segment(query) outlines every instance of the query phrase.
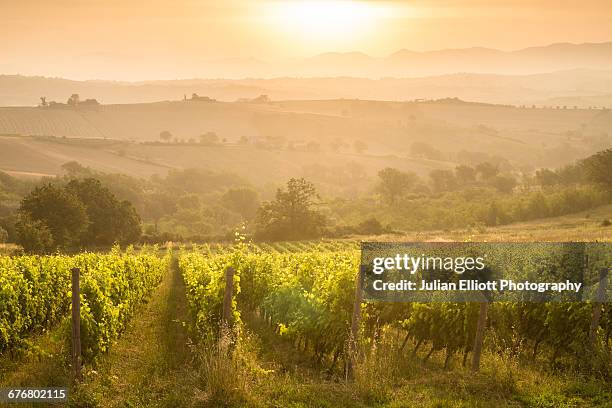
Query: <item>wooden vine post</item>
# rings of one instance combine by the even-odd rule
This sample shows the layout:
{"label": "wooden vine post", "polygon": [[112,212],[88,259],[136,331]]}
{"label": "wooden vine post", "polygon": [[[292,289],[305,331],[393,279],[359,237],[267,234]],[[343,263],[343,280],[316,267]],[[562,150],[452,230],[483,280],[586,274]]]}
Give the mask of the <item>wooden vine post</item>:
{"label": "wooden vine post", "polygon": [[235,270],[230,266],[225,269],[225,284],[221,320],[219,330],[219,335],[217,343],[218,352],[223,355],[227,355],[231,354],[232,348],[232,334],[231,330],[233,322],[233,310],[232,306],[233,300],[233,281]]}
{"label": "wooden vine post", "polygon": [[480,303],[479,313],[478,318],[476,331],[474,339],[473,351],[471,369],[474,373],[475,372],[479,371],[481,357],[485,331],[487,319],[488,301],[486,297]]}
{"label": "wooden vine post", "polygon": [[72,361],[74,376],[78,381],[81,377],[81,366],[82,362],[81,353],[80,322],[80,268],[74,268],[71,270],[72,274]]}
{"label": "wooden vine post", "polygon": [[347,364],[346,377],[352,379],[354,376],[354,368],[357,361],[359,338],[359,333],[361,314],[361,305],[363,298],[363,286],[365,271],[363,267],[361,267],[356,280],[354,301],[351,325],[351,331],[349,339]]}
{"label": "wooden vine post", "polygon": [[589,341],[591,348],[594,348],[596,344],[597,330],[598,329],[601,316],[602,308],[606,301],[606,295],[608,276],[609,268],[601,268],[599,275],[599,280],[596,298],[593,303],[593,307],[592,316],[589,333]]}
{"label": "wooden vine post", "polygon": [[222,318],[222,329],[227,329],[231,328],[232,323],[233,312],[232,308],[233,294],[233,281],[235,271],[233,267],[229,266],[225,271],[225,278],[226,282],[225,285],[223,305]]}

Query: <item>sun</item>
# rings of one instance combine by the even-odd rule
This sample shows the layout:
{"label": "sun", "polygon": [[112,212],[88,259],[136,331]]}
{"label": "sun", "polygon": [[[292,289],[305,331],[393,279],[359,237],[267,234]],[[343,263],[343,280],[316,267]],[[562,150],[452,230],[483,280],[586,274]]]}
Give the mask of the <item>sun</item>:
{"label": "sun", "polygon": [[340,0],[313,0],[307,1],[303,0],[287,1],[277,1],[270,3],[271,7],[269,11],[273,23],[285,33],[297,38],[319,44],[345,42],[362,36],[373,29],[385,12],[383,7],[372,2]]}

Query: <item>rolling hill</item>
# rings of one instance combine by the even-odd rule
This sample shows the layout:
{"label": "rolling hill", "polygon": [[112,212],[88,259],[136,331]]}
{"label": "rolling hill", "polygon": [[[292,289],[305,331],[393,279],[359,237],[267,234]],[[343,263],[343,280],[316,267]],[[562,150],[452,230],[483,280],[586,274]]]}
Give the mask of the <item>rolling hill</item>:
{"label": "rolling hill", "polygon": [[[612,136],[608,133],[612,119],[611,112],[592,109],[539,109],[465,102],[457,99],[445,99],[437,101],[393,102],[353,100],[285,101],[263,103],[187,101],[53,108],[30,107],[0,107],[0,158],[0,169],[16,173],[57,174],[63,162],[74,161],[107,172],[121,172],[141,176],[164,173],[173,168],[200,167],[242,173],[257,183],[271,181],[276,174],[283,177],[328,169],[356,162],[371,174],[388,166],[424,173],[427,169],[452,167],[458,163],[499,162],[510,168],[526,170],[543,166],[556,167],[589,155],[610,145]],[[202,144],[199,136],[213,131],[218,140]],[[160,144],[159,134],[163,131],[170,131],[172,140]]]}
{"label": "rolling hill", "polygon": [[41,96],[46,96],[48,101],[65,102],[71,94],[78,93],[84,98],[95,98],[103,104],[147,103],[168,100],[180,100],[195,93],[223,101],[235,101],[242,98],[253,98],[264,94],[275,100],[362,99],[388,101],[403,101],[419,99],[435,99],[451,97],[486,103],[521,105],[557,105],[556,98],[572,98],[567,105],[580,107],[599,106],[612,107],[612,69],[576,69],[523,75],[488,73],[449,73],[442,75],[408,77],[407,73],[396,78],[386,77],[377,79],[365,78],[365,72],[355,72],[356,77],[316,77],[229,79],[202,79],[135,82],[91,81],[76,81],[58,78],[30,77],[15,75],[0,75],[0,106],[36,106]]}
{"label": "rolling hill", "polygon": [[345,189],[354,189],[360,182],[363,189],[370,188],[369,178],[381,169],[388,166],[413,171],[424,177],[433,169],[451,167],[452,163],[422,159],[408,160],[404,158],[339,152],[317,152],[294,150],[265,149],[250,145],[231,144],[212,146],[185,143],[169,144],[92,139],[68,139],[44,137],[0,136],[0,170],[14,176],[27,177],[39,177],[63,174],[62,164],[74,161],[101,172],[125,174],[143,178],[155,175],[165,176],[169,171],[193,168],[236,174],[253,185],[266,190],[271,189],[279,183],[292,177],[307,177],[318,182],[321,192],[349,193]]}
{"label": "rolling hill", "polygon": [[[451,170],[460,164],[494,163],[517,179],[539,167],[560,167],[612,146],[612,111],[597,109],[519,107],[470,102],[454,98],[437,100],[399,102],[347,99],[226,102],[198,99],[181,101],[134,104],[57,106],[53,107],[0,107],[0,171],[14,176],[36,178],[64,174],[67,162],[77,162],[86,167],[109,174],[123,174],[145,179],[155,175],[163,177],[176,170],[197,169],[218,173],[233,174],[253,187],[265,198],[273,197],[277,187],[293,177],[304,177],[315,184],[318,192],[341,209],[336,215],[350,225],[363,220],[363,211],[356,217],[350,197],[366,197],[357,205],[372,205],[371,215],[377,205],[369,199],[381,170],[388,167],[416,173],[426,183],[433,169]],[[195,184],[204,189],[213,203],[220,191],[210,191],[207,182]],[[199,172],[172,173],[169,180],[186,179]],[[14,197],[3,198],[5,208],[15,208],[19,204]],[[600,225],[589,222],[591,232],[598,233]],[[465,189],[465,201],[473,200],[470,189]],[[169,131],[170,137],[160,139],[161,131]],[[454,204],[437,203],[445,208]],[[527,181],[520,187],[530,189]]]}

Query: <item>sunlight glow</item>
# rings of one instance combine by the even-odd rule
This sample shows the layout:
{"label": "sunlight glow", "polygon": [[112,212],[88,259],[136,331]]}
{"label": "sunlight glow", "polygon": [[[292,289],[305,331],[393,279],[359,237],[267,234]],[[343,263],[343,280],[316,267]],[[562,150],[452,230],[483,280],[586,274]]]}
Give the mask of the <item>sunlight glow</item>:
{"label": "sunlight glow", "polygon": [[381,20],[389,14],[388,8],[382,5],[377,5],[371,2],[340,0],[316,0],[306,1],[302,0],[292,1],[271,2],[270,16],[275,24],[281,28],[285,33],[300,37],[306,37],[317,42],[324,41],[336,42],[340,40],[346,40],[352,37],[361,36],[367,31],[371,31]]}

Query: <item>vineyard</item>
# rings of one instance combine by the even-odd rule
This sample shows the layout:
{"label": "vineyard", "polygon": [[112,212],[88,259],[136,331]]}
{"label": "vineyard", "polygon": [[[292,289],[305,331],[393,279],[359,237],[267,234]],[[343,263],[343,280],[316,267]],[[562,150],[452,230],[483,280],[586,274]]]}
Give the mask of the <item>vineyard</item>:
{"label": "vineyard", "polygon": [[[0,257],[0,359],[20,360],[19,350],[31,349],[37,337],[53,331],[68,342],[67,322],[70,309],[70,268],[81,269],[81,328],[84,377],[71,391],[75,406],[337,406],[401,406],[405,398],[420,400],[419,406],[509,406],[550,407],[608,406],[610,401],[612,309],[605,307],[593,332],[591,325],[597,304],[586,302],[493,302],[487,306],[480,373],[470,366],[481,315],[482,304],[442,302],[385,302],[365,300],[357,295],[360,255],[357,242],[321,241],[265,244],[213,244],[185,246],[175,254],[154,248],[120,251],[117,247],[107,254]],[[39,370],[41,364],[55,364],[55,359],[36,357],[27,371]],[[16,376],[3,376],[0,369],[0,386]],[[158,384],[158,375],[169,379]]]}
{"label": "vineyard", "polygon": [[[354,250],[329,251],[309,250],[298,252],[273,253],[260,248],[244,249],[211,255],[196,252],[182,253],[179,264],[187,286],[187,296],[199,329],[205,332],[219,328],[225,281],[224,271],[230,267],[236,270],[233,313],[239,324],[242,311],[258,310],[279,335],[293,339],[296,345],[312,352],[319,361],[331,356],[332,368],[336,366],[338,356],[344,352],[350,330],[355,294],[355,280],[359,266],[359,252]],[[548,354],[553,365],[559,357],[574,359],[571,363],[581,364],[588,340],[593,305],[585,302],[517,303],[500,302],[491,304],[489,322],[500,352],[505,349],[517,354],[519,349],[529,348],[533,359]],[[365,304],[362,317],[363,326],[361,336],[370,343],[377,341],[384,330],[403,330],[405,338],[402,349],[410,338],[415,342],[415,352],[427,343],[430,347],[428,357],[435,351],[444,350],[446,354],[445,366],[454,354],[462,352],[464,365],[473,343],[478,313],[478,303],[395,303],[374,302]],[[609,307],[599,323],[597,342],[609,352],[612,329],[612,311]],[[605,376],[612,374],[604,365]]]}
{"label": "vineyard", "polygon": [[[355,357],[350,355],[351,325],[354,319],[355,280],[359,266],[359,251],[349,247],[336,250],[320,250],[314,247],[296,251],[294,247],[276,248],[242,246],[237,249],[211,251],[209,247],[181,252],[179,265],[187,286],[187,298],[198,329],[205,338],[215,338],[221,325],[226,271],[230,268],[235,271],[232,310],[233,321],[238,328],[244,325],[242,315],[257,314],[256,319],[265,321],[270,330],[291,342],[297,352],[308,354],[326,372],[346,375],[345,369]],[[535,303],[517,302],[496,302],[489,306],[485,344],[489,353],[521,361],[547,363],[551,367],[575,370],[609,379],[612,374],[610,355],[612,327],[612,310],[607,308],[595,330],[594,346],[589,337],[593,311],[598,304],[570,302]],[[359,342],[357,364],[368,364],[367,360],[380,358],[374,351],[383,344],[388,347],[388,338],[401,339],[392,343],[402,359],[410,345],[412,357],[424,349],[424,363],[435,353],[442,354],[443,368],[448,368],[456,355],[460,356],[461,364],[465,367],[473,347],[479,313],[479,303],[407,303],[367,302],[362,304],[357,337]]]}
{"label": "vineyard", "polygon": [[158,284],[169,265],[171,253],[161,258],[156,255],[157,248],[145,249],[136,254],[131,248],[124,252],[115,247],[109,254],[82,253],[76,256],[65,256],[61,255],[41,256],[0,257],[0,354],[21,348],[32,334],[43,332],[59,324],[68,313],[71,305],[71,291],[70,270],[78,267],[81,271],[81,329],[84,362],[90,363],[107,350],[124,330],[136,307],[141,304]]}

